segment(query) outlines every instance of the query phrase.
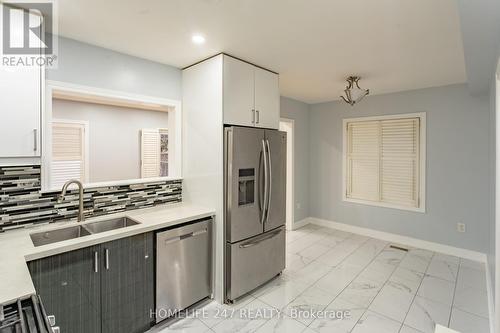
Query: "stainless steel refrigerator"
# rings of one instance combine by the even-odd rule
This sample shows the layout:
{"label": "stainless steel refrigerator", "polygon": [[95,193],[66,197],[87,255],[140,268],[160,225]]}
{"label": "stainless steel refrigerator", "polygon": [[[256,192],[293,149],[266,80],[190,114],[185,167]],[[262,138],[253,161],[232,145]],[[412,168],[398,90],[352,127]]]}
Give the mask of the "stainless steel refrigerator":
{"label": "stainless steel refrigerator", "polygon": [[225,259],[225,281],[226,301],[230,302],[258,287],[280,273],[285,267],[285,216],[286,184],[286,133],[275,130],[231,126],[225,128],[224,156],[225,172],[225,234],[226,240]]}

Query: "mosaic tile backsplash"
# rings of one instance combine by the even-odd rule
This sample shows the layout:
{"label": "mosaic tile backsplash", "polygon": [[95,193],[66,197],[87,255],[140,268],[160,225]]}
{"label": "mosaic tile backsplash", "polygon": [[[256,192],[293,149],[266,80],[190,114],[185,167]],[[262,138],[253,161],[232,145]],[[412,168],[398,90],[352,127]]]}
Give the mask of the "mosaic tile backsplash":
{"label": "mosaic tile backsplash", "polygon": [[[37,223],[44,223],[76,217],[78,212],[78,190],[68,191],[64,201],[58,203],[57,198],[61,191],[41,193],[41,171],[40,166],[9,166],[0,168],[0,232]],[[98,216],[128,210],[148,207],[160,204],[180,202],[182,198],[182,180],[174,180],[137,184],[85,189],[84,194],[84,217]]]}

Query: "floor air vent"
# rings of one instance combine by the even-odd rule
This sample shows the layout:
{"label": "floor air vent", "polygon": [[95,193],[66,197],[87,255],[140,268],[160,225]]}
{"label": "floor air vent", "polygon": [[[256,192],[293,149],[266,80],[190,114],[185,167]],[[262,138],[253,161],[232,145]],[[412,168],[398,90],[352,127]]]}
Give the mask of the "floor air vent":
{"label": "floor air vent", "polygon": [[390,245],[390,249],[391,248],[407,252],[409,251],[409,249],[401,247],[402,246]]}

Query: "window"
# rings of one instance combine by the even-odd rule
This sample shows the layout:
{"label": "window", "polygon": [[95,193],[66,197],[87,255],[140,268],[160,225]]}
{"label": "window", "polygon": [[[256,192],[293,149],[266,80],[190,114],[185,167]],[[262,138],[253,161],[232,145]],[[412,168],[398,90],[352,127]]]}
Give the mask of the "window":
{"label": "window", "polygon": [[354,202],[393,208],[404,209],[425,212],[425,113],[415,114],[348,119],[344,119],[344,200]]}
{"label": "window", "polygon": [[168,176],[168,130],[166,129],[161,129],[159,130],[160,140],[160,175],[161,177]]}
{"label": "window", "polygon": [[59,188],[67,181],[71,179],[76,179],[84,182],[88,182],[88,146],[87,142],[88,122],[83,122],[68,120],[52,120],[52,147],[51,172],[50,179],[52,188]]}
{"label": "window", "polygon": [[141,129],[141,178],[161,177],[168,176],[168,129]]}

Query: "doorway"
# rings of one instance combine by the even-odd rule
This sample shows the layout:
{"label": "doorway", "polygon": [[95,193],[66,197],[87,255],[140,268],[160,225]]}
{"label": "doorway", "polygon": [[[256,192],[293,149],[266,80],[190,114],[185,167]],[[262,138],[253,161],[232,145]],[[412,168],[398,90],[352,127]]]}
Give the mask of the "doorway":
{"label": "doorway", "polygon": [[290,119],[282,118],[280,121],[280,131],[283,131],[287,133],[287,141],[286,154],[287,154],[286,163],[286,227],[287,230],[293,230],[294,216],[294,170],[293,166],[294,156],[294,120]]}

